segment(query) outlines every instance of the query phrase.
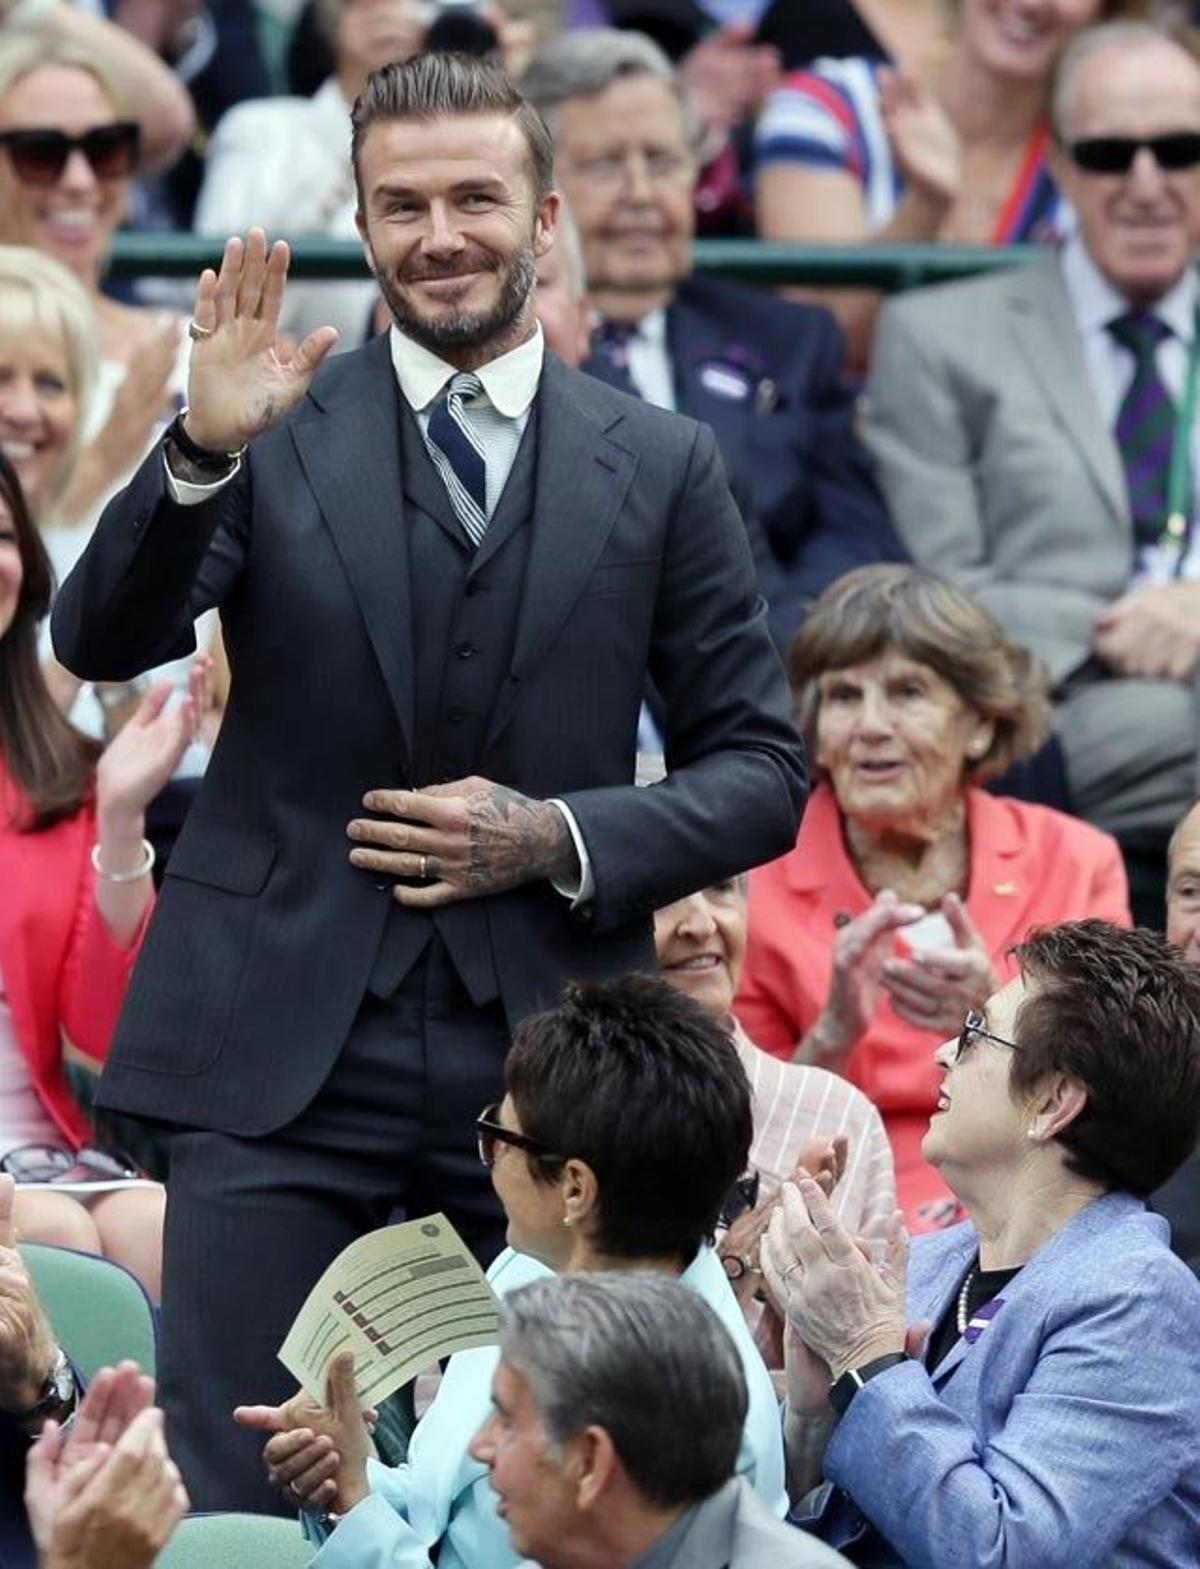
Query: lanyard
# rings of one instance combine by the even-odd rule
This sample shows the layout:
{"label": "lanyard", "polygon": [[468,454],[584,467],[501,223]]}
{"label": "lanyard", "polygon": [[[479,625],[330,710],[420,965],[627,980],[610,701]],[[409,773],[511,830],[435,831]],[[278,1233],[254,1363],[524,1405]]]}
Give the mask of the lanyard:
{"label": "lanyard", "polygon": [[1194,322],[1182,396],[1175,420],[1168,476],[1167,519],[1157,545],[1168,561],[1172,577],[1178,576],[1190,527],[1194,497],[1192,469],[1192,442],[1200,390],[1200,308]]}

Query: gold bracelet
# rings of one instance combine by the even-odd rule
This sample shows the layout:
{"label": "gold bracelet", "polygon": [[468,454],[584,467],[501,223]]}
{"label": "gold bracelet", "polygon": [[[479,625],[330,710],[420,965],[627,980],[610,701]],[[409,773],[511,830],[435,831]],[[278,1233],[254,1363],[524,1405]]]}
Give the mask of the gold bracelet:
{"label": "gold bracelet", "polygon": [[101,865],[99,841],[93,844],[91,852],[91,863],[96,873],[102,880],[116,884],[127,884],[138,880],[150,874],[156,862],[156,854],[153,846],[148,840],[142,839],[143,862],[134,869],[122,872],[115,872],[107,870]]}

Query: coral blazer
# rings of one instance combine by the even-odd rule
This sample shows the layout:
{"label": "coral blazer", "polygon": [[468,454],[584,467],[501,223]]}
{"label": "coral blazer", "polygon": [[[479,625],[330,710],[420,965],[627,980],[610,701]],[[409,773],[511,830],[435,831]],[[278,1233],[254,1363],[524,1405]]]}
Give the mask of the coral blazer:
{"label": "coral blazer", "polygon": [[118,945],[96,907],[90,852],[97,835],[94,809],[90,806],[42,831],[22,833],[18,828],[20,798],[0,759],[0,970],[18,1046],[28,1065],[38,1096],[73,1148],[88,1138],[88,1123],[69,1092],[64,1073],[64,1055],[75,1051],[99,1063],[107,1051],[146,921],[127,948]]}
{"label": "coral blazer", "polygon": [[[828,995],[834,934],[845,918],[862,914],[873,901],[846,852],[840,811],[831,787],[823,781],[812,794],[793,852],[750,873],[748,950],[735,1012],[753,1042],[774,1055],[789,1059],[799,1039],[815,1022]],[[972,789],[966,791],[970,876],[966,906],[1003,980],[1014,972],[1006,950],[1034,927],[1095,915],[1126,927],[1130,922],[1126,876],[1116,841],[1089,824],[1052,810]],[[885,996],[871,1026],[848,1057],[845,1074],[880,1108],[896,1156],[898,1197],[915,1231],[946,1222],[950,1195],[935,1172],[921,1159],[920,1144],[936,1101],[941,1076],[932,1058],[941,1038],[903,1021]]]}

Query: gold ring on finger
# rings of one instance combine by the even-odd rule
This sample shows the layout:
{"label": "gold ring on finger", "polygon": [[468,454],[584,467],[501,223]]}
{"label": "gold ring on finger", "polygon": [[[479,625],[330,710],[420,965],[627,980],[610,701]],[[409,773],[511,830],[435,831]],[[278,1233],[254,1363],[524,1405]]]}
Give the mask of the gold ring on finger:
{"label": "gold ring on finger", "polygon": [[203,341],[214,335],[215,329],[201,326],[193,319],[189,320],[187,329],[189,338],[195,342]]}

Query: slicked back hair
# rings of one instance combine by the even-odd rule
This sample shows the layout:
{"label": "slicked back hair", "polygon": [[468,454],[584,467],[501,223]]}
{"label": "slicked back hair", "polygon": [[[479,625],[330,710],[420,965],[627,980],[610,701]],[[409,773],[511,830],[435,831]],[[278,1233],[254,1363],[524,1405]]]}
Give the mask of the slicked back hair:
{"label": "slicked back hair", "polygon": [[554,188],[553,137],[539,112],[524,100],[503,70],[474,56],[432,51],[386,65],[371,74],[352,111],[352,157],[360,212],[366,209],[361,177],[361,150],[370,127],[380,120],[423,121],[478,115],[507,115],[515,120],[523,134],[529,154],[530,177],[537,204]]}
{"label": "slicked back hair", "polygon": [[632,1483],[649,1503],[668,1509],[694,1504],[714,1494],[733,1474],[749,1405],[742,1360],[729,1332],[702,1298],[680,1282],[660,1275],[617,1272],[569,1274],[535,1282],[508,1295],[501,1304],[500,1347],[502,1361],[528,1384],[549,1442],[557,1447],[588,1427],[598,1426],[608,1434]]}
{"label": "slicked back hair", "polygon": [[[523,1131],[560,1155],[584,1161],[595,1174],[599,1191],[595,1245],[614,1258],[673,1258],[686,1265],[713,1232],[724,1196],[746,1167],[752,1132],[751,1098],[748,1080],[726,1027],[690,997],[656,979],[633,974],[610,982],[568,986],[560,1006],[522,1022],[505,1065],[505,1084]],[[526,1156],[531,1174],[538,1182],[559,1182],[562,1172]]]}
{"label": "slicked back hair", "polygon": [[1082,1083],[1088,1102],[1079,1116],[1058,1135],[1070,1169],[1110,1190],[1128,1191],[1143,1199],[1164,1183],[1194,1149],[1200,1124],[1200,975],[1161,934],[1142,929],[1124,930],[1095,918],[1037,930],[1012,950],[1030,992],[1018,1011],[1010,1083],[1015,1094],[1029,1094],[1049,1074],[1063,1073]]}

